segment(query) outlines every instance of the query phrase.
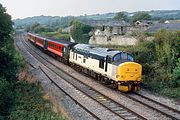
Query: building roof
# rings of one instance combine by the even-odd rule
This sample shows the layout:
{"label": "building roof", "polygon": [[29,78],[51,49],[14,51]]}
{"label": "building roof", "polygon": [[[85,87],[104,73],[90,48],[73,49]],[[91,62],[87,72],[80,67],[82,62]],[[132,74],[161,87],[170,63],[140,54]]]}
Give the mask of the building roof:
{"label": "building roof", "polygon": [[130,24],[124,21],[114,20],[81,20],[82,23],[89,25],[93,27],[98,27],[107,26],[111,27],[118,26],[130,26]]}
{"label": "building roof", "polygon": [[160,23],[156,24],[145,31],[147,32],[151,32],[152,33],[157,32],[162,29],[173,30],[180,30],[180,23]]}
{"label": "building roof", "polygon": [[135,25],[144,26],[148,26],[153,24],[152,21],[146,20],[140,20],[142,21],[137,21],[136,20]]}

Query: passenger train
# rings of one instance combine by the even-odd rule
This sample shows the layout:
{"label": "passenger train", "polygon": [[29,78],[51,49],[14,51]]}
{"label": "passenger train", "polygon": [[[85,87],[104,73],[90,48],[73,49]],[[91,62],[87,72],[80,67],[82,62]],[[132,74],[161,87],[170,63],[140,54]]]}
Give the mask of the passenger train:
{"label": "passenger train", "polygon": [[85,44],[78,44],[63,40],[58,41],[54,39],[40,36],[40,35],[35,34],[31,33],[27,33],[29,42],[30,41],[37,46],[38,46],[49,53],[54,55],[55,56],[61,61],[71,66],[77,70],[81,71],[90,75],[101,81],[112,85],[119,90],[124,92],[135,91],[139,91],[140,89],[140,84],[142,81],[142,66],[134,61],[134,59],[131,54],[112,49],[106,48],[102,48],[91,45]]}

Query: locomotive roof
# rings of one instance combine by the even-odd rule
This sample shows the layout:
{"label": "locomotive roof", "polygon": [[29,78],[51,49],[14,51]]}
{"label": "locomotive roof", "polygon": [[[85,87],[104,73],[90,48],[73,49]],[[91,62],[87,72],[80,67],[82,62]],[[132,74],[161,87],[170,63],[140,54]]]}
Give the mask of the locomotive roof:
{"label": "locomotive roof", "polygon": [[106,57],[107,55],[112,57],[118,53],[120,53],[120,51],[112,49],[106,48],[102,48],[91,45],[85,44],[78,44],[73,47],[76,49],[78,49],[83,50],[83,51],[93,55],[97,55],[102,57]]}

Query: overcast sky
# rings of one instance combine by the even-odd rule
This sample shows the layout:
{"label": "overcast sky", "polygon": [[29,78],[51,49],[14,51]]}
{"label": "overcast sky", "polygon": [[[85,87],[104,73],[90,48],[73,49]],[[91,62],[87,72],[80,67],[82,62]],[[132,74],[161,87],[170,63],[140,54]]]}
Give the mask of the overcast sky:
{"label": "overcast sky", "polygon": [[87,14],[88,15],[92,14],[105,13],[111,12],[126,11],[131,12],[136,11],[157,10],[180,10],[180,0],[0,0],[0,2],[5,8],[6,6],[7,12],[14,18],[12,19],[29,17],[42,15],[61,16],[66,16],[71,15],[75,16]]}

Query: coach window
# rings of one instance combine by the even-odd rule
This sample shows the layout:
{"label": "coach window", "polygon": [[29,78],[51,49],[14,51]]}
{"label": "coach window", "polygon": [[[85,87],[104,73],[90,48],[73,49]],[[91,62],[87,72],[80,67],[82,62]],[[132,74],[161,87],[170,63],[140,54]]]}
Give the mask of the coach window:
{"label": "coach window", "polygon": [[104,69],[104,60],[102,59],[100,60],[99,61],[99,67],[103,69]]}

